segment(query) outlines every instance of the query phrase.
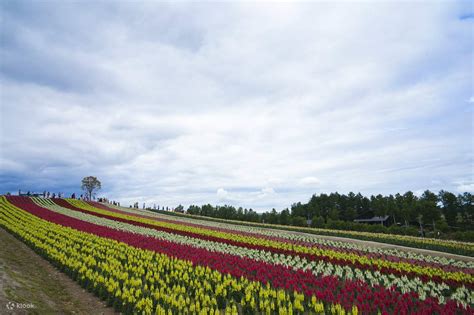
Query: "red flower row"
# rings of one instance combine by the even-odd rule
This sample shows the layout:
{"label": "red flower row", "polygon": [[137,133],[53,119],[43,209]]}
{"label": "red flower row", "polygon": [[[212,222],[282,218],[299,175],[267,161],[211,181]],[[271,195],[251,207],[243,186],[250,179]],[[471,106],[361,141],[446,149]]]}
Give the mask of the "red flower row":
{"label": "red flower row", "polygon": [[393,268],[381,267],[374,265],[368,265],[357,262],[353,262],[349,260],[333,258],[325,256],[318,256],[311,254],[297,252],[290,250],[280,249],[268,246],[259,245],[206,235],[164,227],[160,227],[155,225],[122,218],[86,210],[74,206],[62,199],[54,199],[55,203],[63,207],[95,216],[139,226],[166,232],[214,242],[218,242],[241,247],[265,251],[274,253],[301,257],[311,261],[322,261],[343,266],[349,266],[353,268],[357,268],[363,270],[378,270],[382,273],[395,275],[399,277],[404,276],[411,278],[419,277],[424,282],[432,281],[438,283],[445,283],[452,287],[458,287],[464,285],[470,288],[474,288],[474,284],[470,283],[465,283],[453,280],[444,280],[438,276],[431,276],[421,275],[415,272],[401,271]]}
{"label": "red flower row", "polygon": [[[391,255],[387,255],[380,253],[368,253],[360,250],[343,248],[332,246],[301,241],[296,241],[281,237],[265,235],[257,233],[241,231],[198,224],[170,219],[160,218],[153,216],[119,210],[97,202],[91,201],[86,202],[93,207],[112,212],[156,221],[177,224],[210,230],[259,238],[300,245],[325,250],[330,250],[345,253],[354,254],[371,258],[381,259],[393,262],[405,262],[411,264],[415,264],[419,266],[438,268],[446,272],[461,272],[469,274],[474,274],[474,269],[464,268],[451,265],[445,265],[437,263],[399,257]],[[63,204],[70,204],[62,200],[61,204],[64,208]]]}
{"label": "red flower row", "polygon": [[9,201],[16,206],[25,210],[38,217],[48,221],[102,237],[116,240],[138,248],[147,249],[181,259],[188,260],[197,265],[207,266],[224,274],[228,273],[235,277],[244,277],[264,283],[269,282],[273,287],[302,292],[307,296],[315,295],[318,299],[330,303],[339,303],[348,310],[355,304],[363,314],[376,312],[402,314],[416,313],[421,314],[455,314],[459,313],[472,314],[471,308],[464,309],[460,307],[452,300],[443,305],[439,304],[437,299],[429,298],[423,301],[419,300],[416,293],[409,293],[405,294],[379,286],[370,287],[366,283],[359,281],[343,281],[331,276],[321,277],[316,277],[309,271],[294,270],[280,265],[274,265],[232,255],[216,254],[203,249],[195,248],[128,232],[120,231],[83,221],[50,211],[37,205],[27,198],[23,199],[8,197]]}

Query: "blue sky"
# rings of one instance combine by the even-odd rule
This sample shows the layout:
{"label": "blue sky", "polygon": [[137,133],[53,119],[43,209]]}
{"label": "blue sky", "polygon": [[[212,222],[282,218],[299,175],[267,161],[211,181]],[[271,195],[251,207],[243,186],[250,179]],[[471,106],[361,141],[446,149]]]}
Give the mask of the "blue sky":
{"label": "blue sky", "polygon": [[103,182],[101,194],[128,204],[135,201],[171,206],[179,204],[232,204],[262,210],[285,208],[295,202],[308,200],[313,193],[358,191],[368,194],[446,189],[455,192],[474,191],[473,166],[473,9],[471,1],[371,2],[252,3],[248,2],[212,3],[104,2],[1,1],[0,89],[0,192],[23,190],[79,193],[82,176],[95,175]]}

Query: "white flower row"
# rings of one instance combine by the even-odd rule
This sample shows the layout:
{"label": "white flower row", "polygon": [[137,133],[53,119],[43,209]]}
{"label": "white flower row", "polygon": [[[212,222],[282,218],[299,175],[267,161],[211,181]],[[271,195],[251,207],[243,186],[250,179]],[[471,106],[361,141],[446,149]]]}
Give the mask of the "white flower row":
{"label": "white flower row", "polygon": [[110,205],[109,206],[119,210],[134,214],[138,213],[161,219],[176,221],[180,222],[197,224],[208,227],[216,227],[241,232],[249,232],[271,237],[279,237],[298,242],[300,241],[320,245],[350,250],[356,250],[368,253],[383,255],[388,255],[406,259],[411,259],[440,264],[448,266],[454,266],[459,268],[474,269],[474,261],[463,261],[445,257],[420,254],[413,251],[382,248],[371,246],[363,246],[351,242],[335,241],[322,238],[315,235],[283,230],[276,230],[226,223],[203,220],[192,218],[188,218],[177,216],[171,216],[140,209],[134,209]]}
{"label": "white flower row", "polygon": [[[392,274],[383,274],[378,271],[362,270],[345,266],[336,265],[322,261],[308,261],[303,257],[279,254],[236,246],[223,243],[204,240],[165,232],[121,222],[98,217],[84,213],[71,210],[55,205],[42,205],[55,212],[84,221],[108,227],[119,230],[131,232],[198,248],[202,248],[212,252],[227,254],[250,258],[259,261],[287,266],[297,270],[311,270],[316,276],[323,275],[330,275],[335,276],[341,279],[358,279],[367,283],[372,286],[377,285],[381,285],[387,288],[395,286],[402,292],[417,292],[423,300],[428,296],[438,298],[440,302],[445,302],[446,298],[443,291],[451,288],[445,283],[438,284],[433,282],[424,283],[418,278],[408,279],[406,276],[398,277]],[[474,303],[474,298],[465,287],[460,287],[453,292],[449,298],[454,299],[461,303]]]}

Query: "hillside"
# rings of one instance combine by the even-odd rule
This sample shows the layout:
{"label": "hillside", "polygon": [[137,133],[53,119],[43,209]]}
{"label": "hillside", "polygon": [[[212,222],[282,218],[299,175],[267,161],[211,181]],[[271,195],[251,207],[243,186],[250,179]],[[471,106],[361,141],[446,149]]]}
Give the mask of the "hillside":
{"label": "hillside", "polygon": [[[103,300],[117,311],[125,313],[220,313],[325,313],[341,314],[376,313],[472,313],[474,281],[474,258],[449,256],[439,252],[425,252],[392,246],[327,238],[312,234],[215,222],[189,217],[176,217],[139,210],[71,199],[50,199],[9,196],[1,196],[0,201],[0,226],[18,238],[83,287]],[[467,243],[461,246],[473,246]]]}

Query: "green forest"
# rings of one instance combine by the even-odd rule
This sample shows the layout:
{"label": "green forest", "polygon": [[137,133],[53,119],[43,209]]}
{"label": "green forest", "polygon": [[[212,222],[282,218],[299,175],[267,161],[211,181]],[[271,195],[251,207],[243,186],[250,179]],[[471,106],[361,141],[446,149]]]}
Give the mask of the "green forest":
{"label": "green forest", "polygon": [[[251,209],[227,205],[221,206],[213,206],[209,204],[200,206],[192,205],[185,211],[189,214],[225,219],[253,222],[320,228],[389,233],[405,235],[416,235],[464,240],[474,240],[474,196],[470,193],[456,194],[442,190],[437,194],[427,189],[420,197],[409,191],[405,193],[385,196],[380,194],[367,197],[359,193],[340,194],[336,192],[328,194],[315,194],[305,203],[298,202],[293,204],[290,209],[275,210],[259,213]],[[375,217],[388,217],[383,224],[375,224],[355,223],[355,219]],[[178,209],[182,209],[181,205]]]}

